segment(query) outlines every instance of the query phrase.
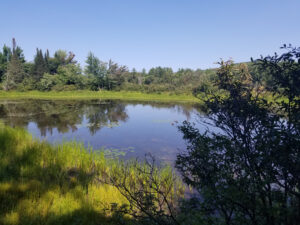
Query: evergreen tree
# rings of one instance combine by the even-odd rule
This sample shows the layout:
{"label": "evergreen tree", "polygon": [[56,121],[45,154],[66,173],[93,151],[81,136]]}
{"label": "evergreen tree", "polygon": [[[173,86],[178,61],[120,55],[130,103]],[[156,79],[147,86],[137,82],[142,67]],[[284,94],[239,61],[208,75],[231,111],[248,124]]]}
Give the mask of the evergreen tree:
{"label": "evergreen tree", "polygon": [[43,56],[42,50],[39,50],[37,47],[36,57],[35,55],[33,70],[33,74],[32,72],[33,78],[37,81],[38,81],[43,77],[44,73],[47,73],[49,71],[47,65],[46,57]]}
{"label": "evergreen tree", "polygon": [[22,50],[18,47],[16,47],[16,42],[14,38],[13,37],[12,44],[13,42],[13,47],[12,54],[10,58],[10,60],[7,66],[7,70],[5,74],[5,78],[4,87],[5,90],[9,90],[15,88],[18,83],[21,83],[24,78],[25,74],[23,66],[24,57],[22,55]]}
{"label": "evergreen tree", "polygon": [[5,74],[7,70],[7,66],[9,61],[10,61],[12,53],[10,48],[5,45],[3,46],[3,50],[4,51],[0,52],[0,82],[3,79]]}
{"label": "evergreen tree", "polygon": [[98,89],[98,90],[104,87],[105,85],[105,78],[107,78],[107,64],[99,60],[94,54],[90,52],[86,60],[87,65],[85,69],[85,74],[89,75],[93,77],[93,86],[95,86],[95,87],[91,89]]}
{"label": "evergreen tree", "polygon": [[50,56],[48,48],[44,56],[44,58],[45,63],[48,73],[50,70],[50,65],[49,64]]}

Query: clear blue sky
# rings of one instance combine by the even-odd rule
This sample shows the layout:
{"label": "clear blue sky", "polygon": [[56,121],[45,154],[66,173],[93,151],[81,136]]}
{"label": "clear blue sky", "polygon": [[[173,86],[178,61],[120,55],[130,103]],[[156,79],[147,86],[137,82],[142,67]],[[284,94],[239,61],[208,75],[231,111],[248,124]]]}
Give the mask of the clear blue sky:
{"label": "clear blue sky", "polygon": [[237,62],[248,61],[252,57],[275,53],[283,43],[291,43],[300,47],[300,0],[104,0],[1,0],[0,7],[0,45],[11,43],[11,38],[15,37],[18,43],[23,49],[27,60],[32,60],[36,48],[49,49],[52,55],[56,49],[62,49],[74,52],[78,61],[83,65],[88,52],[91,51],[102,60],[106,61],[110,58],[119,63],[140,70],[144,68],[148,69],[155,66],[162,66],[171,67],[176,70],[180,68],[207,68],[215,66],[214,62],[231,57]]}

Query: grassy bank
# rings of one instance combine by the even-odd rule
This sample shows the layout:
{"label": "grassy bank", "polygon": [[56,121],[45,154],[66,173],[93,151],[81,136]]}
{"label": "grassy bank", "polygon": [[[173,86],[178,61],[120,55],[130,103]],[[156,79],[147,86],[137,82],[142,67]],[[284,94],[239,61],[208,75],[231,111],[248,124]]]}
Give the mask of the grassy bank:
{"label": "grassy bank", "polygon": [[34,91],[22,92],[12,91],[6,92],[4,91],[0,91],[0,99],[32,98],[37,99],[112,99],[125,100],[150,101],[173,102],[198,102],[200,100],[191,95],[187,95],[181,94],[178,95],[170,93],[160,93],[162,94],[150,93],[134,92],[122,91],[116,92],[118,91],[74,91],[56,92],[50,91],[52,92],[44,92]]}
{"label": "grassy bank", "polygon": [[[135,222],[130,214],[130,210],[139,210],[134,208],[127,208],[126,213],[119,214],[119,209],[131,203],[121,194],[122,188],[110,183],[111,179],[125,185],[128,190],[136,190],[142,183],[149,184],[149,177],[140,171],[149,171],[146,164],[133,161],[125,164],[115,159],[108,159],[101,153],[94,153],[77,143],[67,143],[55,146],[35,140],[24,129],[5,127],[1,126],[0,131],[0,224],[78,224],[131,224]],[[171,190],[168,196],[173,199],[180,189],[174,190],[180,183],[168,166],[161,169],[155,168],[155,175],[161,187]]]}

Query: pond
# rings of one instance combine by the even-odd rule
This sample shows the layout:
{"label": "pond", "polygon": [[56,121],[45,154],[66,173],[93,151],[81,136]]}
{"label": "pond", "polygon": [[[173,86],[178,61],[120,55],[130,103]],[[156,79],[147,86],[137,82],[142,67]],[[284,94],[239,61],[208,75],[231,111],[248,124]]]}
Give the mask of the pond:
{"label": "pond", "polygon": [[33,136],[42,140],[46,140],[51,143],[58,143],[75,140],[83,143],[87,147],[91,147],[95,150],[106,148],[105,154],[109,155],[122,157],[126,159],[133,158],[143,158],[146,153],[150,153],[158,160],[172,164],[174,163],[177,154],[186,148],[182,135],[177,129],[177,125],[181,123],[185,120],[192,122],[196,122],[199,118],[199,106],[192,104],[179,104],[147,102],[132,102],[112,100],[28,100],[0,100],[0,119],[4,124],[15,127],[23,127],[29,131]]}

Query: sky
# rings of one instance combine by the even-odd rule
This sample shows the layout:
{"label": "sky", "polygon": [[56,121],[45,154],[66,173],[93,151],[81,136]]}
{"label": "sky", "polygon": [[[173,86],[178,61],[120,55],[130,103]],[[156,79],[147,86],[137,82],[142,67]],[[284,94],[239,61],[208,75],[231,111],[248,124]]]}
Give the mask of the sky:
{"label": "sky", "polygon": [[49,49],[51,55],[58,49],[72,51],[76,56],[76,60],[84,67],[88,51],[92,52],[102,61],[112,60],[126,66],[140,70],[158,66],[170,67],[176,70],[180,68],[204,69],[216,67],[215,63],[221,58],[225,60],[231,58],[236,62],[250,61],[250,57],[256,58],[277,52],[284,43],[300,47],[300,31],[299,27],[300,15],[300,0],[50,0],[0,0],[0,46],[11,45],[11,38],[16,38],[17,43],[24,51],[25,56],[28,61],[32,61],[37,48]]}

